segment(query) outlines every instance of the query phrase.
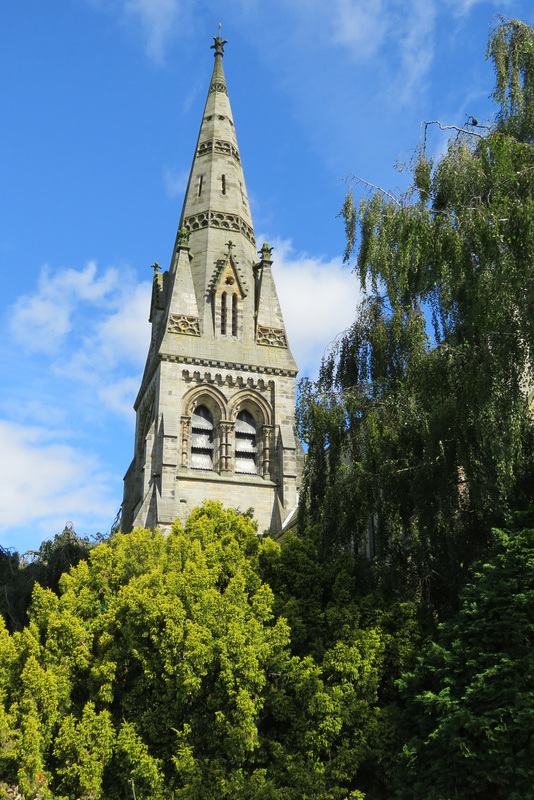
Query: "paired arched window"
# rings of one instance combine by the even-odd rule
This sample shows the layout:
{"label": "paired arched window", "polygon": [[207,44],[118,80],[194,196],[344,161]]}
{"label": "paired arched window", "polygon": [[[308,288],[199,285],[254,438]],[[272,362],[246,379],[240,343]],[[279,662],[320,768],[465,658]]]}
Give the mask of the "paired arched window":
{"label": "paired arched window", "polygon": [[194,469],[213,470],[214,466],[214,423],[212,415],[206,406],[200,405],[194,410],[191,420],[191,467]]}
{"label": "paired arched window", "polygon": [[257,474],[257,454],[258,450],[257,445],[257,427],[253,416],[248,411],[244,410],[237,415],[235,426],[235,472],[251,474]]}
{"label": "paired arched window", "polygon": [[234,472],[237,474],[266,476],[269,471],[269,457],[270,445],[264,429],[257,421],[257,416],[243,406],[235,418],[235,424],[231,423],[232,411],[228,419],[222,408],[216,410],[210,399],[198,398],[201,402],[190,412],[191,416],[183,416],[183,437],[182,464],[196,470],[214,471],[222,473]]}

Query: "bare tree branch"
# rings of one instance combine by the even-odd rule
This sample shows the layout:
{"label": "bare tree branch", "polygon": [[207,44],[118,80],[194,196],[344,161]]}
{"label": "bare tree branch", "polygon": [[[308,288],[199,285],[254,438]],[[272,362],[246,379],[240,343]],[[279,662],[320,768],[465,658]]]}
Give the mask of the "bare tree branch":
{"label": "bare tree branch", "polygon": [[354,184],[361,183],[381,193],[386,196],[390,199],[401,209],[402,203],[390,193],[381,187],[374,184],[356,175],[352,174],[347,177],[346,182],[351,190]]}
{"label": "bare tree branch", "polygon": [[[479,133],[475,131],[466,129],[465,127],[460,127],[453,125],[443,125],[439,120],[427,121],[423,120],[421,124],[421,128],[424,124],[424,141],[426,144],[427,130],[428,126],[433,125],[437,125],[442,131],[449,130],[455,130],[459,133],[463,133],[480,138],[484,138],[486,134]],[[488,126],[476,126],[489,130]]]}

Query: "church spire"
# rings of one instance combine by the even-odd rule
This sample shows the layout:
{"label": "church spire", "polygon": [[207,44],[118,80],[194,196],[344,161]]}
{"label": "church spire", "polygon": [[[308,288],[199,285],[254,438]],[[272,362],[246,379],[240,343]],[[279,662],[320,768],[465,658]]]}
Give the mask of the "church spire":
{"label": "church spire", "polygon": [[205,293],[209,288],[217,260],[221,258],[229,238],[235,243],[234,259],[241,264],[252,264],[257,258],[256,244],[241,161],[223,66],[224,41],[219,34],[214,40],[213,47],[215,60],[180,220],[178,230],[187,229],[190,233],[191,252],[203,253],[204,257],[192,265],[199,307]]}

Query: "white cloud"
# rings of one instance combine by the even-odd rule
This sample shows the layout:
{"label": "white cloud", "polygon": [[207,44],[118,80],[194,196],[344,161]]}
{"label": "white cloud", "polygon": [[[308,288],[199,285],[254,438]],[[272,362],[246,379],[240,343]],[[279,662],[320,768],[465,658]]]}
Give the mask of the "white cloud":
{"label": "white cloud", "polygon": [[146,51],[149,57],[158,63],[162,61],[164,56],[166,47],[170,40],[176,35],[178,18],[181,8],[178,0],[126,0],[124,4],[124,10],[127,17],[137,18],[142,27],[146,44]]}
{"label": "white cloud", "polygon": [[394,96],[404,103],[408,102],[425,81],[432,62],[434,50],[433,38],[435,23],[436,9],[434,0],[411,0],[407,3],[399,0],[335,0],[329,12],[333,29],[332,40],[348,48],[352,59],[358,61],[376,59],[377,69],[385,70],[390,75],[385,84],[392,87]]}
{"label": "white cloud", "polygon": [[54,374],[95,387],[103,406],[128,418],[132,417],[132,407],[139,385],[142,368],[147,355],[150,338],[150,328],[148,317],[150,306],[151,286],[147,281],[137,285],[130,284],[122,288],[120,307],[96,323],[80,345],[71,351],[66,357],[56,361],[53,366]]}
{"label": "white cloud", "polygon": [[110,476],[102,472],[96,459],[66,444],[58,443],[62,436],[60,432],[37,427],[24,426],[10,421],[0,420],[0,446],[2,453],[0,464],[0,530],[15,529],[30,525],[40,528],[43,536],[52,536],[68,520],[72,520],[79,533],[82,524],[91,524],[90,520],[98,517],[110,526],[115,512]]}
{"label": "white cloud", "polygon": [[147,353],[150,337],[150,330],[148,319],[150,310],[151,284],[147,281],[137,284],[131,281],[124,285],[120,296],[119,307],[103,319],[96,328],[93,344],[94,349],[93,358],[94,363],[100,363],[101,359],[109,367],[113,367],[120,362],[128,362],[136,367],[140,366],[144,363]]}
{"label": "white cloud", "polygon": [[[453,8],[454,14],[458,17],[467,16],[475,5],[482,3],[488,4],[488,0],[446,0],[447,4]],[[493,6],[493,7],[502,11],[507,8],[513,5],[513,0],[489,0],[489,4]]]}
{"label": "white cloud", "polygon": [[95,262],[89,262],[85,268],[79,271],[68,269],[51,274],[49,267],[45,265],[41,270],[37,292],[32,295],[23,295],[17,300],[10,315],[10,327],[12,332],[28,352],[51,354],[58,350],[73,327],[73,316],[77,306],[83,302],[93,303],[100,302],[118,283],[118,271],[110,267],[101,277],[97,277],[97,268]]}
{"label": "white cloud", "polygon": [[360,0],[356,2],[352,0],[335,0],[331,11],[334,28],[333,41],[349,46],[358,58],[368,58],[380,48],[386,35],[388,27],[388,18],[382,0]]}
{"label": "white cloud", "polygon": [[327,347],[339,333],[348,328],[355,318],[356,305],[361,301],[362,295],[358,280],[349,268],[343,266],[342,258],[328,259],[293,252],[291,241],[274,241],[273,262],[273,272],[291,349],[299,367],[301,376],[316,376],[322,355]]}
{"label": "white cloud", "polygon": [[[120,476],[107,473],[85,443],[94,441],[93,426],[100,434],[107,429],[106,411],[134,421],[132,408],[149,342],[150,281],[138,283],[134,274],[126,269],[109,268],[100,272],[92,262],[80,270],[63,270],[53,273],[44,267],[35,291],[19,298],[8,316],[14,345],[18,347],[20,370],[13,369],[13,360],[4,358],[7,368],[2,410],[10,419],[0,420],[0,446],[2,450],[0,469],[0,528],[11,545],[22,551],[60,531],[69,519],[78,533],[108,531],[117,510],[122,488]],[[26,352],[25,357],[20,351],[21,342]],[[122,427],[116,433],[119,442]]]}
{"label": "white cloud", "polygon": [[178,172],[166,167],[164,171],[164,179],[165,187],[168,197],[172,199],[173,198],[180,195],[184,195],[187,188],[189,177],[189,170],[184,169]]}
{"label": "white cloud", "polygon": [[114,382],[99,389],[98,396],[104,406],[116,412],[125,417],[134,418],[133,403],[140,387],[140,381],[139,377],[127,377]]}
{"label": "white cloud", "polygon": [[[188,24],[194,3],[190,0],[85,0],[85,2],[98,12],[111,14],[119,18],[122,22],[140,29],[145,45],[145,50],[150,59],[159,64],[163,61],[168,45],[180,32],[182,36],[187,32]],[[178,23],[182,23],[179,30]]]}
{"label": "white cloud", "polygon": [[[137,380],[147,354],[150,336],[149,315],[151,289],[150,282],[137,283],[133,274],[126,269],[118,270],[112,266],[100,274],[95,263],[91,262],[80,271],[72,269],[60,271],[52,275],[48,267],[43,268],[36,293],[18,298],[9,317],[12,336],[31,355],[50,358],[48,370],[59,378],[108,389],[102,395],[103,400],[109,399],[111,409],[122,412],[125,408],[125,387],[134,375]],[[133,388],[130,393],[129,409],[135,396]]]}
{"label": "white cloud", "polygon": [[31,422],[32,424],[52,426],[58,427],[66,423],[66,414],[65,409],[42,401],[42,399],[21,400],[16,397],[12,398],[4,396],[0,407],[5,416],[22,423]]}
{"label": "white cloud", "polygon": [[409,22],[400,38],[399,43],[402,68],[399,78],[394,85],[396,95],[404,102],[409,102],[424,83],[431,66],[434,54],[434,45],[433,38],[436,14],[434,3],[429,0],[413,0],[411,12],[409,16]]}

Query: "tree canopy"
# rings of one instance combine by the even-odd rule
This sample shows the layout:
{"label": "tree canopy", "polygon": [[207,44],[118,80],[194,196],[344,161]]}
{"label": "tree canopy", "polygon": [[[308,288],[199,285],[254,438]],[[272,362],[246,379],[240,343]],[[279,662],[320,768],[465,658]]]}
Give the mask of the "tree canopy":
{"label": "tree canopy", "polygon": [[42,587],[51,588],[54,592],[58,591],[61,575],[84,559],[88,558],[90,550],[103,538],[100,533],[92,539],[76,535],[71,523],[67,523],[63,531],[52,539],[44,541],[37,552],[31,552],[32,560],[27,562],[22,554],[0,548],[0,613],[10,631],[19,630],[27,624],[27,610],[31,600],[33,588],[37,582]]}
{"label": "tree canopy", "polygon": [[[10,635],[2,624],[0,631],[0,776],[30,799],[121,798],[125,797],[206,800],[216,797],[248,800],[361,798],[368,789],[390,785],[401,746],[398,705],[391,689],[403,670],[413,667],[420,634],[414,607],[406,603],[387,609],[371,597],[360,607],[354,600],[350,572],[339,563],[334,586],[331,573],[321,575],[317,554],[309,544],[293,540],[283,550],[271,539],[260,540],[250,519],[209,502],[190,514],[185,532],[176,524],[168,537],[141,529],[101,544],[60,580],[59,594],[35,584],[27,628]],[[298,636],[295,648],[283,610],[288,612]],[[313,602],[306,601],[313,579]],[[315,631],[308,648],[307,631]]]}
{"label": "tree canopy", "polygon": [[444,156],[435,158],[427,150],[426,131],[410,165],[411,183],[399,198],[380,190],[364,194],[359,203],[351,189],[342,208],[347,232],[347,260],[358,246],[355,270],[367,292],[354,323],[324,360],[317,384],[303,384],[299,428],[309,446],[302,523],[319,522],[323,552],[331,554],[348,547],[361,553],[371,538],[375,576],[396,593],[424,597],[443,615],[451,612],[469,564],[485,550],[492,525],[506,523],[512,509],[532,502],[533,459],[530,399],[534,345],[534,154],[533,142],[534,31],[518,21],[501,21],[491,36],[488,52],[496,71],[496,120],[482,127],[473,118],[450,139]]}
{"label": "tree canopy", "polygon": [[534,696],[532,690],[534,661],[534,529],[522,527],[523,521],[518,518],[519,527],[506,531],[495,530],[488,560],[478,565],[462,596],[461,611],[439,629],[437,640],[421,660],[415,672],[405,675],[399,685],[407,702],[405,717],[408,737],[398,796],[407,800],[438,800],[445,797],[520,800],[534,796]]}

